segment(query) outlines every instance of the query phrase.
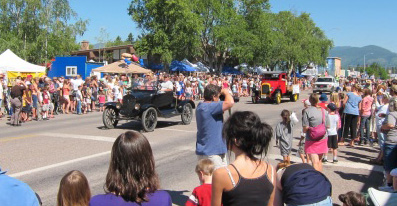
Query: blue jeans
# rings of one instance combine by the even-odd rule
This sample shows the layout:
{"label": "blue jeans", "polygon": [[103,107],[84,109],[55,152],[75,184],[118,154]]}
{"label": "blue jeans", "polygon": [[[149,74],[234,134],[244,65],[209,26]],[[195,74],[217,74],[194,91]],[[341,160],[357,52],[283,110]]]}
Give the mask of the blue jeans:
{"label": "blue jeans", "polygon": [[382,151],[384,150],[384,146],[386,137],[386,134],[382,132],[380,128],[381,128],[381,125],[377,125],[377,130],[378,142],[379,146]]}
{"label": "blue jeans", "polygon": [[389,172],[394,169],[397,168],[397,145],[393,145],[385,143],[384,146],[384,167],[385,171]]}
{"label": "blue jeans", "polygon": [[333,206],[332,200],[330,196],[328,196],[325,200],[315,203],[303,205],[297,205],[287,204],[287,206]]}
{"label": "blue jeans", "polygon": [[81,100],[77,101],[77,114],[81,114],[82,113],[81,108],[81,101],[79,101]]}
{"label": "blue jeans", "polygon": [[[360,130],[361,136],[360,142],[361,144],[364,140],[365,143],[374,141],[370,138],[370,122],[371,116],[361,116]],[[364,126],[365,128],[365,137],[364,134]]]}

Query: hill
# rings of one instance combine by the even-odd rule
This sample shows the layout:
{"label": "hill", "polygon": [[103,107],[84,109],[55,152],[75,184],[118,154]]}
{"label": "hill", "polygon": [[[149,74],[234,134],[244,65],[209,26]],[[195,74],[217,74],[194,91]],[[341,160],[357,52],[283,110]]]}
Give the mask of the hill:
{"label": "hill", "polygon": [[342,68],[347,68],[350,66],[354,67],[358,65],[362,66],[364,63],[364,54],[366,58],[366,64],[368,65],[372,63],[376,62],[385,67],[397,66],[397,54],[390,51],[381,47],[373,45],[362,47],[339,46],[331,49],[329,55],[331,57],[342,57]]}

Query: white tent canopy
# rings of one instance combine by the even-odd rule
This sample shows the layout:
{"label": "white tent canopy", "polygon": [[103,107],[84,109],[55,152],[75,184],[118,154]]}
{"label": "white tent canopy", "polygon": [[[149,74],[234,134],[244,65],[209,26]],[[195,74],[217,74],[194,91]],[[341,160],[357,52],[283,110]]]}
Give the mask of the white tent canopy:
{"label": "white tent canopy", "polygon": [[0,71],[7,72],[7,71],[18,72],[45,72],[46,70],[45,66],[40,66],[29,63],[19,57],[10,50],[8,49],[0,55]]}

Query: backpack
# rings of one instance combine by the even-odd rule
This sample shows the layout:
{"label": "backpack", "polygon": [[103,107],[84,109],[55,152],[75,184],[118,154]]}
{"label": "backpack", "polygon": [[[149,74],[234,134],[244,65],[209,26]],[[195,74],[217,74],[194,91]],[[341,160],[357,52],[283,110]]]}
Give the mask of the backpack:
{"label": "backpack", "polygon": [[319,125],[315,127],[309,127],[309,130],[308,128],[310,139],[313,141],[318,141],[322,139],[326,133],[325,118],[324,110],[325,109],[321,108],[322,114],[322,123]]}

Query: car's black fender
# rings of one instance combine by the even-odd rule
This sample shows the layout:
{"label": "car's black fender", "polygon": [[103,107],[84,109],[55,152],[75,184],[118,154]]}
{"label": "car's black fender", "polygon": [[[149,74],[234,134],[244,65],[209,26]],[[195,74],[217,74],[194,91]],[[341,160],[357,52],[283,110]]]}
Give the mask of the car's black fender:
{"label": "car's black fender", "polygon": [[104,104],[104,108],[110,107],[113,108],[117,111],[119,111],[119,109],[117,107],[117,102],[108,102]]}
{"label": "car's black fender", "polygon": [[187,104],[191,104],[192,108],[195,109],[195,103],[191,100],[184,100],[180,102],[179,101],[177,109],[179,113],[182,113],[183,109],[183,106]]}
{"label": "car's black fender", "polygon": [[151,104],[143,104],[145,105],[141,105],[139,112],[139,117],[141,117],[142,113],[149,108],[152,107],[156,110],[159,115],[159,111],[158,109],[155,105]]}

